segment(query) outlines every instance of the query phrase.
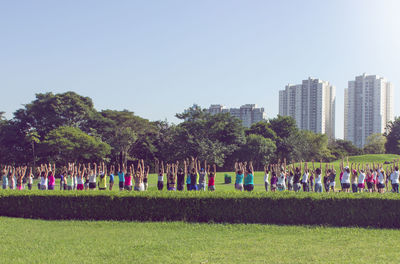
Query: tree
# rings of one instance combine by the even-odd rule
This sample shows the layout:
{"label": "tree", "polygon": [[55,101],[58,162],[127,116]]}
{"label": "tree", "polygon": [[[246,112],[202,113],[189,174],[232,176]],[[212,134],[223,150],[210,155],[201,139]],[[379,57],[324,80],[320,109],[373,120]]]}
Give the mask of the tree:
{"label": "tree", "polygon": [[90,98],[81,96],[73,92],[67,92],[60,94],[47,93],[41,94],[36,94],[36,99],[30,103],[26,104],[24,108],[17,110],[14,114],[14,119],[24,134],[33,129],[38,132],[39,138],[44,138],[44,136],[52,130],[62,126],[69,126],[84,129],[86,125],[86,123],[96,111]]}
{"label": "tree", "polygon": [[53,161],[64,164],[67,162],[83,162],[104,161],[110,153],[111,148],[108,144],[103,142],[99,139],[87,134],[78,128],[74,127],[59,127],[49,132],[44,141],[40,144],[42,148],[46,153],[48,157],[52,157]]}
{"label": "tree", "polygon": [[246,144],[243,144],[240,150],[240,156],[241,160],[249,161],[253,161],[256,170],[262,169],[264,164],[268,162],[274,153],[276,149],[275,143],[270,139],[264,137],[260,135],[251,134],[246,137]]}
{"label": "tree", "polygon": [[[364,152],[368,154],[384,154],[385,152],[385,147],[386,139],[382,134],[378,133],[373,133],[375,134],[372,134],[367,137],[367,142],[365,146],[364,147]],[[399,144],[400,143],[396,144],[399,145]]]}
{"label": "tree", "polygon": [[331,141],[328,146],[329,150],[330,150],[332,155],[335,156],[335,159],[340,159],[343,157],[349,156],[360,155],[362,154],[362,150],[357,147],[350,141],[340,139],[336,139],[336,140]]}
{"label": "tree", "polygon": [[386,137],[386,141],[385,146],[386,153],[395,154],[400,154],[400,143],[399,145],[400,139],[400,117],[396,117],[394,121],[390,121],[387,126],[386,129],[386,133],[383,135]]}
{"label": "tree", "polygon": [[264,137],[264,138],[268,138],[274,141],[275,140],[277,135],[276,134],[269,126],[269,125],[268,121],[260,121],[260,122],[253,124],[252,124],[250,128],[246,130],[246,136],[251,135],[249,134],[260,135]]}
{"label": "tree", "polygon": [[327,161],[332,160],[333,157],[330,152],[328,148],[328,139],[326,135],[313,133],[312,131],[300,130],[297,135],[293,134],[289,139],[290,143],[293,147],[292,155],[290,158],[298,161],[299,160],[307,161],[314,160],[323,160]]}
{"label": "tree", "polygon": [[292,117],[288,116],[282,116],[278,115],[278,117],[269,120],[270,124],[270,128],[275,132],[276,136],[276,141],[275,139],[277,149],[276,152],[276,159],[280,159],[282,160],[285,158],[290,161],[291,154],[293,151],[293,146],[291,140],[288,139],[297,137],[299,131],[295,121]]}
{"label": "tree", "polygon": [[35,148],[35,144],[41,143],[40,142],[39,136],[38,133],[34,130],[32,130],[26,133],[26,140],[31,143],[32,156],[33,166],[35,169],[36,165],[36,161]]}

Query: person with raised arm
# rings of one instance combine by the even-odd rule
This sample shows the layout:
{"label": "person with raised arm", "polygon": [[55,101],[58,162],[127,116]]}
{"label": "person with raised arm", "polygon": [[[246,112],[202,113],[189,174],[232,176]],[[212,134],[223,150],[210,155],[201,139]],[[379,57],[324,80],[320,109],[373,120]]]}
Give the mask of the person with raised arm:
{"label": "person with raised arm", "polygon": [[84,190],[84,177],[86,169],[85,165],[83,163],[83,167],[80,163],[78,165],[77,172],[75,176],[77,183],[76,190],[80,190],[78,191]]}
{"label": "person with raised arm", "polygon": [[121,164],[118,164],[118,172],[119,186],[119,190],[122,191],[124,190],[125,180],[126,169],[125,164],[122,165],[122,169],[121,167]]}
{"label": "person with raised arm", "polygon": [[252,163],[250,160],[248,168],[246,168],[246,175],[244,179],[244,190],[247,191],[253,191],[254,187],[254,171]]}
{"label": "person with raised arm", "polygon": [[335,192],[336,180],[336,171],[333,165],[330,165],[329,184],[330,190],[330,191]]}
{"label": "person with raised arm", "polygon": [[347,158],[347,166],[344,167],[344,160],[342,161],[341,168],[342,177],[341,181],[342,189],[343,192],[349,192],[350,186],[350,171],[348,157]]}
{"label": "person with raised arm", "polygon": [[216,168],[216,164],[213,164],[213,168],[214,169],[210,170],[210,166],[209,164],[207,170],[208,180],[208,191],[215,191],[216,188],[215,187]]}
{"label": "person with raised arm", "polygon": [[177,175],[177,171],[179,162],[177,162],[177,164],[172,163],[167,165],[167,190],[170,191],[176,191],[176,187],[175,187]]}
{"label": "person with raised arm", "polygon": [[107,167],[103,161],[102,163],[100,163],[98,168],[99,170],[99,177],[98,186],[99,190],[107,190]]}
{"label": "person with raised arm", "polygon": [[[320,166],[315,169],[315,186],[314,191],[317,192],[322,193],[322,160],[320,160]],[[314,167],[314,162],[313,164],[313,169]]]}
{"label": "person with raised arm", "polygon": [[132,191],[132,179],[134,174],[135,174],[134,166],[135,165],[131,164],[128,169],[126,173],[125,174],[125,184],[124,186],[125,190],[130,191]]}
{"label": "person with raised arm", "polygon": [[370,166],[371,165],[367,163],[366,165],[366,169],[367,173],[366,176],[366,180],[368,192],[372,192],[374,187],[373,170]]}
{"label": "person with raised arm", "polygon": [[359,170],[356,170],[356,164],[352,163],[351,163],[351,174],[350,178],[352,190],[353,193],[357,193],[358,191],[358,176]]}
{"label": "person with raised arm", "polygon": [[177,177],[177,190],[179,191],[183,191],[184,189],[185,179],[185,175],[187,175],[187,167],[186,160],[184,160],[183,163],[183,168],[179,168],[178,170]]}
{"label": "person with raised arm", "polygon": [[314,191],[314,181],[315,173],[314,160],[312,160],[312,168],[313,169],[309,170],[309,177],[308,181],[309,191],[312,192]]}
{"label": "person with raised arm", "polygon": [[284,163],[283,164],[279,164],[280,174],[278,178],[277,187],[278,190],[280,191],[284,191],[286,188],[285,182],[286,178],[286,159],[284,159]]}
{"label": "person with raised arm", "polygon": [[100,170],[97,165],[97,163],[93,163],[93,169],[90,170],[89,179],[89,190],[95,190],[97,187],[97,177],[98,169]]}
{"label": "person with raised arm", "polygon": [[292,191],[294,186],[294,162],[292,159],[292,168],[289,164],[288,166],[287,177],[287,189],[288,191]]}
{"label": "person with raised arm", "polygon": [[73,190],[74,180],[75,168],[74,163],[68,163],[68,170],[67,174],[64,178],[65,180],[64,185],[66,186],[65,190],[71,191]]}
{"label": "person with raised arm", "polygon": [[14,166],[13,167],[9,166],[8,173],[8,177],[9,189],[14,189],[16,188],[16,184],[15,177],[16,171],[14,170],[16,170]]}
{"label": "person with raised arm", "polygon": [[392,192],[397,193],[399,193],[399,163],[396,164],[395,161],[393,165],[393,170],[391,174],[391,176]]}
{"label": "person with raised arm", "polygon": [[293,176],[294,191],[297,192],[301,190],[301,177],[302,161],[300,161],[298,166],[295,167],[294,161],[293,163],[294,177]]}
{"label": "person with raised arm", "polygon": [[330,171],[328,167],[328,165],[329,164],[325,163],[325,173],[323,178],[323,182],[325,190],[325,192],[329,192],[329,177]]}
{"label": "person with raised arm", "polygon": [[64,178],[67,172],[67,170],[66,166],[64,166],[61,171],[60,176],[60,190],[64,190]]}
{"label": "person with raised arm", "polygon": [[39,168],[39,165],[36,169],[36,177],[34,177],[38,180],[37,185],[39,191],[41,188],[41,174],[42,166],[41,164]]}
{"label": "person with raised arm", "polygon": [[309,178],[309,171],[307,162],[305,162],[304,167],[302,182],[303,187],[303,191],[305,192],[309,192],[308,180]]}
{"label": "person with raised arm", "polygon": [[159,191],[163,190],[164,184],[164,165],[162,160],[161,163],[161,167],[158,159],[155,159],[155,169],[157,176],[157,187]]}
{"label": "person with raised arm", "polygon": [[144,171],[143,178],[143,183],[145,192],[147,189],[148,191],[148,179],[150,168],[150,167],[148,164],[145,169],[144,164],[143,165],[143,173]]}
{"label": "person with raised arm", "polygon": [[27,168],[25,165],[24,167],[20,166],[19,168],[18,166],[17,173],[17,188],[18,190],[22,190],[24,189],[23,182],[23,177],[24,179],[26,172]]}
{"label": "person with raised arm", "polygon": [[205,159],[204,163],[204,167],[201,167],[201,163],[199,159],[198,161],[199,175],[199,179],[198,190],[205,191],[206,187],[206,177],[207,177],[206,173],[207,163]]}
{"label": "person with raised arm", "polygon": [[56,169],[55,164],[54,162],[52,166],[49,162],[48,166],[49,170],[48,175],[48,190],[54,190],[55,188],[55,173]]}
{"label": "person with raised arm", "polygon": [[265,164],[264,169],[264,180],[265,190],[268,191],[269,184],[270,172],[270,166],[269,164]]}
{"label": "person with raised arm", "polygon": [[110,176],[109,185],[109,189],[111,192],[114,184],[115,171],[115,167],[116,166],[112,165],[110,167]]}
{"label": "person with raised arm", "polygon": [[48,179],[49,169],[47,165],[48,164],[44,164],[41,175],[41,180],[40,185],[41,183],[41,190],[47,190],[48,188]]}
{"label": "person with raised arm", "polygon": [[33,178],[34,176],[32,171],[32,167],[29,168],[28,183],[28,190],[32,190],[33,182]]}
{"label": "person with raised arm", "polygon": [[382,164],[377,164],[377,188],[379,193],[383,193],[385,188],[386,177],[384,169]]}
{"label": "person with raised arm", "polygon": [[196,159],[192,157],[191,156],[192,161],[191,162],[192,166],[191,164],[190,181],[190,190],[197,191],[198,189],[198,170],[197,157]]}
{"label": "person with raised arm", "polygon": [[5,164],[2,170],[2,185],[3,189],[7,189],[8,183],[8,176],[9,170],[7,166]]}
{"label": "person with raised arm", "polygon": [[235,162],[235,189],[241,191],[243,191],[243,187],[244,171],[242,163]]}
{"label": "person with raised arm", "polygon": [[366,176],[365,172],[364,163],[362,166],[360,171],[360,164],[358,164],[358,169],[359,173],[358,178],[358,192],[363,192],[365,188],[365,184]]}

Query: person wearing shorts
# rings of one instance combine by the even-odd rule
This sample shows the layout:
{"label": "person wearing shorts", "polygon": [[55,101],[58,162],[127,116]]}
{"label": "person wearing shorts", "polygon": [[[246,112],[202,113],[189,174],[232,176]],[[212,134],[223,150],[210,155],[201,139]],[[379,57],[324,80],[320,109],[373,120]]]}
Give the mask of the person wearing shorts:
{"label": "person wearing shorts", "polygon": [[114,182],[115,166],[113,165],[111,165],[110,170],[110,175],[109,186],[109,190],[111,191],[113,187],[114,183]]}
{"label": "person wearing shorts", "polygon": [[119,163],[118,166],[118,171],[119,187],[120,191],[124,190],[125,180],[126,168],[124,164],[122,166],[122,170],[121,171],[121,166]]}
{"label": "person wearing shorts", "polygon": [[246,170],[246,177],[244,179],[244,190],[247,191],[253,191],[254,187],[254,172],[252,164],[252,161],[249,162],[249,166]]}
{"label": "person wearing shorts", "polygon": [[209,164],[207,168],[208,182],[208,190],[211,191],[215,191],[216,188],[215,187],[216,168],[216,166],[217,165],[213,164],[213,169],[214,170],[210,171],[210,166]]}
{"label": "person wearing shorts", "polygon": [[[2,185],[3,189],[7,189],[8,183],[8,167],[6,166],[4,166],[2,170]],[[31,170],[32,172],[32,169]]]}
{"label": "person wearing shorts", "polygon": [[244,164],[242,163],[237,163],[236,161],[235,166],[235,175],[236,173],[235,182],[235,189],[241,191],[243,191],[243,187],[244,173]]}
{"label": "person wearing shorts", "polygon": [[[300,178],[301,180],[301,169],[302,163],[300,162],[298,167],[293,168],[294,173],[293,180],[293,189],[296,193],[297,192],[301,190]],[[295,166],[293,161],[293,167]]]}
{"label": "person wearing shorts", "polygon": [[124,189],[128,191],[132,191],[132,177],[134,176],[132,176],[134,173],[134,169],[132,164],[131,166],[130,164],[129,169],[125,175]]}
{"label": "person wearing shorts", "polygon": [[177,178],[177,190],[179,191],[183,191],[184,189],[185,179],[185,175],[187,171],[186,165],[186,161],[184,161],[184,169],[180,168],[178,169]]}
{"label": "person wearing shorts", "polygon": [[269,183],[270,174],[269,165],[265,165],[264,170],[264,180],[265,190],[268,191]]}
{"label": "person wearing shorts", "polygon": [[364,169],[364,167],[358,172],[360,172],[358,176],[358,192],[363,192],[365,188],[365,181],[366,177]]}
{"label": "person wearing shorts", "polygon": [[[142,191],[148,190],[148,179],[150,168],[147,164],[146,168],[147,169],[143,168],[143,182],[142,180],[143,189]],[[144,167],[144,164],[143,165]]]}
{"label": "person wearing shorts", "polygon": [[48,190],[54,190],[55,188],[55,164],[53,164],[53,169],[49,163],[49,170],[50,170],[48,174]]}

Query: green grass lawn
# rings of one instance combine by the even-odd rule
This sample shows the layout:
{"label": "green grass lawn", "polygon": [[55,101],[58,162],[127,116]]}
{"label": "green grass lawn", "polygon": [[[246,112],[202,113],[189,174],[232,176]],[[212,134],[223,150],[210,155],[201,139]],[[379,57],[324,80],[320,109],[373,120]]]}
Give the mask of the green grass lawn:
{"label": "green grass lawn", "polygon": [[0,217],[1,263],[312,263],[398,263],[400,259],[400,230],[388,230],[349,228],[305,227],[248,224],[198,224],[178,222],[143,223],[127,222],[49,221]]}

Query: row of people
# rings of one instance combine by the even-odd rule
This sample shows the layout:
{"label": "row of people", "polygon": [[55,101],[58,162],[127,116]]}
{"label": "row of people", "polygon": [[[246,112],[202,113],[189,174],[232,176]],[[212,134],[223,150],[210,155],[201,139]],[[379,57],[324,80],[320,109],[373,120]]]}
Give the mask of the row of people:
{"label": "row of people", "polygon": [[[149,165],[145,166],[144,161],[140,160],[136,166],[118,166],[117,172],[114,165],[107,167],[104,163],[82,164],[70,163],[60,171],[60,190],[92,190],[96,189],[107,190],[107,178],[109,177],[109,190],[113,189],[114,177],[118,176],[120,190],[130,190],[143,191],[148,189]],[[326,192],[335,191],[336,181],[336,171],[333,165],[325,164],[325,174],[322,178],[323,169],[322,162],[318,165],[299,162],[296,167],[294,162],[287,166],[285,159],[282,163],[266,165],[264,179],[266,191],[287,190],[299,191],[302,189],[306,192],[311,191],[322,192],[324,188]],[[391,183],[393,192],[399,192],[399,160],[395,161],[384,169],[382,164],[349,164],[348,159],[346,167],[343,159],[340,165],[340,181],[342,191],[349,192],[351,187],[352,192],[360,192],[365,191],[372,192],[376,191],[381,193],[389,190],[389,180]],[[155,168],[157,175],[157,188],[161,191],[164,187],[164,175],[166,175],[166,189],[182,191],[186,182],[187,190],[205,190],[207,185],[210,191],[215,191],[216,165],[210,166],[205,160],[203,166],[199,160],[193,158],[183,160],[183,166],[179,166],[179,162],[165,164],[156,159]],[[15,167],[9,166],[3,166],[2,174],[3,189],[24,189],[27,182],[28,190],[32,189],[33,179],[38,178],[38,189],[45,190],[55,190],[55,164],[43,164],[36,169],[36,176],[30,167],[24,166]],[[236,174],[235,183],[235,189],[241,191],[252,191],[254,187],[254,171],[252,162],[235,162],[235,169]]]}
{"label": "row of people", "polygon": [[[299,162],[297,167],[293,161],[291,165],[286,165],[286,160],[282,163],[266,165],[264,179],[266,192],[269,188],[271,191],[280,190],[299,191],[302,189],[306,192],[312,191],[321,192],[325,189],[325,193],[331,191],[335,192],[336,182],[336,171],[333,165],[329,164],[325,164],[325,173],[322,177],[323,170],[322,161],[320,161],[319,166],[315,167],[314,162],[311,163],[312,167],[305,163]],[[341,191],[346,192],[350,192],[350,187],[352,192],[361,192],[365,191],[372,192],[378,192],[382,193],[389,190],[389,181],[391,182],[392,192],[399,193],[399,161],[396,160],[385,168],[383,164],[375,163],[360,164],[354,163],[349,164],[348,157],[346,167],[343,159],[340,165],[340,174],[339,178],[341,186]]]}

